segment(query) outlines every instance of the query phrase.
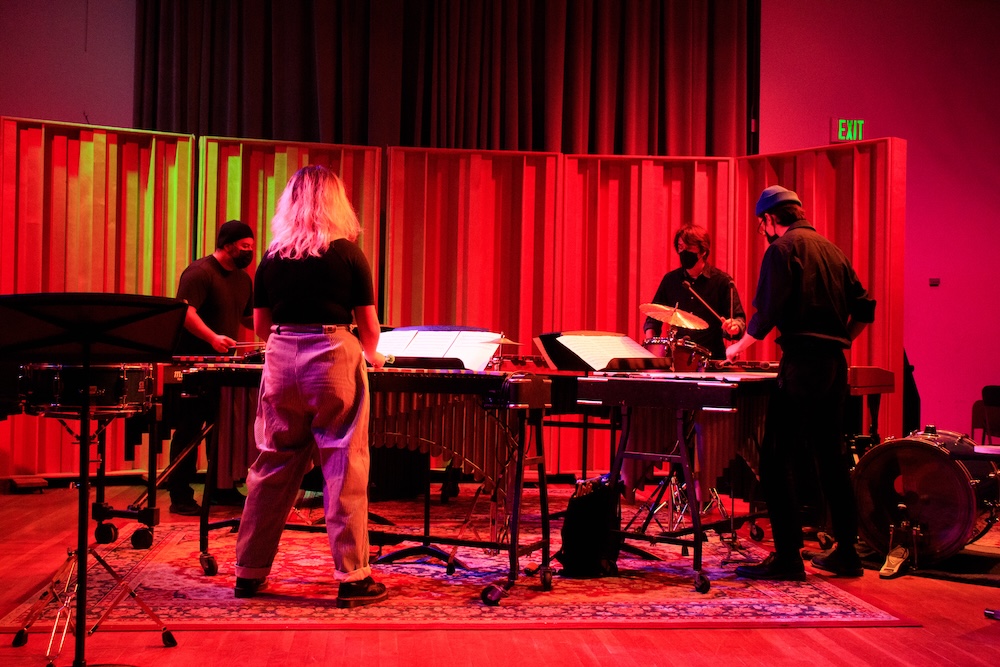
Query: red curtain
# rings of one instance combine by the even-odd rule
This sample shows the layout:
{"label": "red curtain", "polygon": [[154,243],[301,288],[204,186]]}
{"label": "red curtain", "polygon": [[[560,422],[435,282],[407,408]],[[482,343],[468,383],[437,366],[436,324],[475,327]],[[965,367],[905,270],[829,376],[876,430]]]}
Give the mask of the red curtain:
{"label": "red curtain", "polygon": [[743,155],[747,149],[748,74],[757,58],[750,35],[759,32],[752,0],[436,0],[359,0],[307,3],[272,0],[166,2],[162,0],[141,0],[137,7],[135,127],[209,135],[352,144],[547,151],[570,153],[665,155]]}

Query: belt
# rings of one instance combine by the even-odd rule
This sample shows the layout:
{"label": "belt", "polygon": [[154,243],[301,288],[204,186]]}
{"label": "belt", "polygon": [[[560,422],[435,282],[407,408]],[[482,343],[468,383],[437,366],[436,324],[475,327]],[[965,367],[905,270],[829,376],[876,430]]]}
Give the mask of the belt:
{"label": "belt", "polygon": [[338,325],[328,324],[279,324],[271,326],[271,331],[279,335],[303,335],[332,334],[340,331],[349,332],[349,325],[343,324]]}

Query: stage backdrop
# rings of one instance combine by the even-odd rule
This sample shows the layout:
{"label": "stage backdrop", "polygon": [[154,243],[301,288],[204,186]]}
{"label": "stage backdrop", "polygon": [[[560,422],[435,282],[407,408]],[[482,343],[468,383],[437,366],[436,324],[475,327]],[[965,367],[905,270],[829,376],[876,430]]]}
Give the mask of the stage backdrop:
{"label": "stage backdrop", "polygon": [[[542,332],[576,330],[615,331],[639,338],[642,319],[637,306],[651,299],[662,274],[678,265],[670,244],[675,229],[690,222],[706,226],[713,235],[712,261],[733,275],[748,312],[765,243],[757,234],[753,205],[762,187],[777,182],[797,190],[817,228],[846,251],[878,303],[877,323],[863,334],[851,352],[851,364],[880,366],[895,371],[897,392],[883,400],[881,434],[900,435],[902,362],[902,247],[905,141],[888,139],[746,158],[600,156],[526,152],[391,148],[388,153],[385,236],[378,234],[380,151],[374,148],[203,138],[200,145],[197,225],[193,220],[190,137],[106,130],[4,119],[2,275],[4,292],[89,290],[174,295],[178,273],[190,260],[211,250],[215,227],[225,219],[239,216],[258,230],[259,255],[267,241],[267,224],[285,178],[299,165],[324,161],[344,176],[365,230],[362,245],[381,272],[382,320],[391,326],[449,324],[491,328],[524,345],[507,352],[537,355],[531,339]],[[75,473],[71,441],[49,420],[19,416],[0,423],[0,475]],[[93,186],[95,166],[85,168],[87,197],[77,194],[80,154],[75,137],[94,135],[151,146],[138,160],[100,160],[99,186]],[[579,436],[568,428],[546,433],[549,471],[581,470]],[[606,433],[591,442],[586,469],[605,470],[611,451]],[[142,468],[144,457],[129,461],[118,444],[109,453],[109,471]],[[117,204],[125,195],[106,196],[134,178],[141,185],[134,208]],[[751,348],[754,359],[777,359],[778,351],[770,340]],[[98,233],[107,240],[99,254],[78,237]],[[184,170],[165,157],[187,156]],[[107,213],[123,207],[133,217]],[[129,239],[144,239],[141,253]],[[165,211],[186,212],[168,220]],[[157,144],[170,140],[170,152]]]}
{"label": "stage backdrop", "polygon": [[218,226],[231,219],[242,220],[254,229],[257,243],[255,260],[247,270],[252,276],[270,241],[270,225],[278,200],[291,176],[300,168],[309,165],[325,165],[343,179],[348,195],[363,228],[358,242],[373,265],[377,294],[379,290],[378,276],[381,164],[381,148],[374,147],[294,142],[277,142],[231,138],[201,137],[199,141],[199,169],[196,256],[203,256],[214,252]]}
{"label": "stage backdrop", "polygon": [[[0,293],[69,292],[107,292],[172,297],[180,273],[188,262],[193,236],[194,136],[97,127],[0,117],[2,165],[0,169]],[[74,440],[57,420],[18,416],[0,422],[0,475],[77,472],[79,458]],[[120,425],[116,419],[107,431],[109,470],[128,468]]]}
{"label": "stage backdrop", "polygon": [[[239,217],[256,229],[259,259],[269,239],[269,224],[277,199],[291,174],[305,164],[327,164],[343,178],[364,230],[359,241],[370,259],[379,255],[380,148],[201,137],[195,154],[195,137],[2,117],[2,207],[0,211],[0,293],[85,291],[174,296],[181,271],[194,259],[213,252],[218,224]],[[16,415],[0,422],[0,475],[75,475],[79,469],[74,438],[56,419]],[[146,470],[148,437],[139,448],[125,447],[121,420],[113,420],[107,431],[107,463],[109,472]],[[166,464],[166,454],[160,454],[161,467]]]}
{"label": "stage backdrop", "polygon": [[[902,415],[902,274],[906,142],[893,138],[874,141],[747,158],[668,158],[625,156],[591,156],[428,149],[389,149],[388,169],[386,321],[394,325],[447,324],[487,327],[523,344],[541,332],[577,330],[618,331],[640,340],[642,321],[638,305],[651,299],[663,273],[679,266],[671,244],[675,230],[692,222],[706,227],[713,235],[712,262],[732,275],[749,314],[766,241],[756,233],[755,202],[762,188],[778,182],[799,192],[809,218],[847,253],[878,303],[877,320],[852,347],[850,363],[888,368],[896,374],[896,393],[883,398],[881,435],[900,435]],[[581,470],[578,433],[557,428],[546,435],[549,471]],[[598,435],[588,452],[587,470],[604,469],[610,455],[606,435]],[[775,360],[780,357],[773,336],[750,349],[750,359]],[[532,346],[517,347],[518,354],[539,354]]]}

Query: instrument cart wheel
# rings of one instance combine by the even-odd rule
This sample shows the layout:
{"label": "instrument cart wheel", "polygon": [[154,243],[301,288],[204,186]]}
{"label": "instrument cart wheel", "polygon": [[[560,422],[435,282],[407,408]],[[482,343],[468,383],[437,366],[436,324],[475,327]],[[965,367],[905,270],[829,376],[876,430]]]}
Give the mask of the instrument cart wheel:
{"label": "instrument cart wheel", "polygon": [[200,563],[206,576],[215,576],[218,572],[218,567],[216,559],[211,554],[202,553],[199,557]]}
{"label": "instrument cart wheel", "polygon": [[135,530],[131,536],[131,542],[133,547],[137,549],[148,549],[152,546],[153,540],[153,533],[151,529],[147,527],[143,527]]}
{"label": "instrument cart wheel", "polygon": [[118,537],[118,529],[114,524],[108,523],[100,523],[96,526],[94,534],[95,540],[98,544],[109,544],[114,542]]}
{"label": "instrument cart wheel", "polygon": [[498,606],[501,600],[509,595],[509,591],[514,585],[512,581],[507,580],[499,582],[495,582],[487,586],[481,593],[481,601],[488,606]]}
{"label": "instrument cart wheel", "polygon": [[553,576],[551,571],[547,568],[541,573],[541,583],[543,591],[548,591],[552,590]]}
{"label": "instrument cart wheel", "polygon": [[703,573],[699,572],[695,575],[694,585],[696,592],[703,594],[707,593],[710,589],[711,584],[709,579]]}
{"label": "instrument cart wheel", "polygon": [[753,522],[750,526],[749,535],[752,540],[757,542],[761,542],[764,538],[764,530],[760,526]]}

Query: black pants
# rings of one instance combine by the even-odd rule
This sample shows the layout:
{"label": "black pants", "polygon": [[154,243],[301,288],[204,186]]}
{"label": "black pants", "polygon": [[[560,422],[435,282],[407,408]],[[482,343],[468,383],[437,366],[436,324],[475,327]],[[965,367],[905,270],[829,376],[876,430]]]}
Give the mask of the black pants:
{"label": "black pants", "polygon": [[784,349],[778,373],[778,388],[769,405],[760,462],[761,487],[767,505],[776,551],[781,555],[794,557],[803,546],[803,532],[798,482],[811,483],[815,476],[802,471],[815,471],[830,514],[833,534],[839,546],[848,547],[857,542],[857,510],[850,477],[851,461],[848,456],[843,431],[843,413],[848,392],[846,359],[843,350],[830,347],[811,347],[807,349]]}
{"label": "black pants", "polygon": [[[175,461],[189,444],[201,435],[206,425],[214,423],[217,419],[220,396],[216,395],[201,395],[181,400],[180,411],[170,445],[170,462]],[[194,500],[194,491],[191,486],[196,476],[198,457],[197,445],[178,465],[169,476],[167,486],[172,504]],[[206,439],[214,439],[217,444],[218,431],[213,428]]]}

